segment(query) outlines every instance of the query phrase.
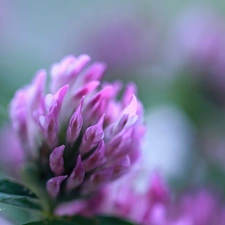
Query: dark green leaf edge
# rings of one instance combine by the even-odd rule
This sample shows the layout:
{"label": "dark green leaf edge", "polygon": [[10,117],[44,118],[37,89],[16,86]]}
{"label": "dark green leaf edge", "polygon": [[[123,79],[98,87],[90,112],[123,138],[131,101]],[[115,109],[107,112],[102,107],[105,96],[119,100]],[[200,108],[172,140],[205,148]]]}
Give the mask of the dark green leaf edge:
{"label": "dark green leaf edge", "polygon": [[38,199],[36,195],[28,189],[25,187],[15,182],[10,180],[3,179],[1,180],[0,181],[0,202],[3,203],[8,204],[19,207],[24,208],[39,210],[43,209],[42,208],[38,203]]}
{"label": "dark green leaf edge", "polygon": [[119,218],[108,216],[98,216],[94,218],[87,218],[79,216],[75,216],[73,217],[66,217],[47,219],[40,221],[32,222],[24,224],[22,225],[116,225],[135,225],[132,223]]}
{"label": "dark green leaf edge", "polygon": [[37,199],[38,197],[31,191],[27,188],[11,180],[3,179],[1,179],[0,182],[0,192],[2,193],[15,195],[27,197]]}

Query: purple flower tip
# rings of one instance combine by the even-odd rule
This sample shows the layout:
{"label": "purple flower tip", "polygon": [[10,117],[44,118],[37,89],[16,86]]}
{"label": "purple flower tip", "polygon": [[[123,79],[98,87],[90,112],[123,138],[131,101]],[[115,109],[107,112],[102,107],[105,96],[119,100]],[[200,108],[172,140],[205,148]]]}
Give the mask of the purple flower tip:
{"label": "purple flower tip", "polygon": [[83,182],[85,173],[81,157],[81,155],[79,155],[77,159],[76,166],[72,172],[67,180],[66,186],[67,184],[67,190],[69,190],[73,189],[77,187]]}
{"label": "purple flower tip", "polygon": [[84,133],[80,147],[79,151],[80,149],[81,154],[84,154],[88,152],[92,149],[97,146],[98,143],[102,140],[103,140],[104,136],[103,126],[104,114],[95,125],[88,127]]}
{"label": "purple flower tip", "polygon": [[67,131],[67,139],[68,143],[72,143],[76,141],[79,136],[83,123],[83,120],[81,112],[82,106],[84,99],[84,97],[83,97],[79,105],[74,113],[71,118],[69,122],[68,128]]}
{"label": "purple flower tip", "polygon": [[52,153],[50,155],[50,160],[49,158],[50,166],[50,167],[52,171],[53,172],[58,176],[62,174],[64,170],[64,163],[63,154],[65,147],[63,144],[62,146],[60,146],[54,149]]}
{"label": "purple flower tip", "polygon": [[105,145],[103,140],[101,141],[100,141],[97,147],[97,148],[92,155],[85,160],[84,160],[83,164],[84,164],[85,171],[87,172],[92,170],[100,166],[106,162],[105,153]]}
{"label": "purple flower tip", "polygon": [[48,193],[53,199],[57,197],[60,191],[60,186],[63,181],[64,180],[65,180],[67,176],[60,176],[52,178],[49,180],[48,181],[46,185],[46,188]]}

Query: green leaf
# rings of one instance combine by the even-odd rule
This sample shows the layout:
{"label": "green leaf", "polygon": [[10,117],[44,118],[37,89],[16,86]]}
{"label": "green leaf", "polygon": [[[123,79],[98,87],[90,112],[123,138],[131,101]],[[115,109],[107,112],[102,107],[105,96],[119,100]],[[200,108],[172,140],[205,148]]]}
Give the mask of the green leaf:
{"label": "green leaf", "polygon": [[96,224],[103,225],[116,225],[114,224],[119,225],[135,225],[132,223],[127,221],[120,218],[109,216],[100,216],[98,217],[99,223]]}
{"label": "green leaf", "polygon": [[3,179],[4,180],[0,180],[0,202],[20,207],[32,209],[40,210],[41,208],[39,204],[38,205],[38,200],[37,196],[28,189],[25,187],[21,185],[9,180]]}
{"label": "green leaf", "polygon": [[32,222],[24,224],[25,225],[116,225],[135,225],[127,221],[123,220],[119,218],[106,216],[99,216],[94,218],[90,218],[90,219],[79,216],[76,216],[72,217],[66,217],[46,219],[42,221]]}
{"label": "green leaf", "polygon": [[[23,225],[81,225],[75,222],[69,221],[61,219],[45,219],[45,220],[33,222],[27,223]],[[90,225],[93,223],[88,222],[90,223],[82,223],[84,224],[88,224],[86,225],[90,224]]]}
{"label": "green leaf", "polygon": [[37,196],[28,189],[25,187],[19,184],[14,182],[14,181],[3,179],[1,180],[0,181],[0,192],[2,192],[6,194],[13,194],[26,197],[35,198],[37,199]]}

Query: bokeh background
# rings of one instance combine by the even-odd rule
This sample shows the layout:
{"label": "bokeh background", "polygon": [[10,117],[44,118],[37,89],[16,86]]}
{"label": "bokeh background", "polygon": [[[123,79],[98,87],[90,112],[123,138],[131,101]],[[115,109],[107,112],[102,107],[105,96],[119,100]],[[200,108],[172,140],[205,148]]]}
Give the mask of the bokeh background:
{"label": "bokeh background", "polygon": [[[225,26],[225,1],[221,0],[202,1],[166,0],[156,1],[144,0],[140,1],[130,0],[117,1],[111,0],[84,1],[66,0],[41,0],[37,1],[23,0],[0,0],[0,123],[2,127],[8,122],[7,108],[15,90],[29,82],[37,70],[44,68],[49,69],[51,65],[69,54],[78,55],[84,53],[89,54],[94,61],[103,61],[107,63],[107,70],[104,80],[110,80],[121,79],[125,82],[134,81],[138,87],[139,98],[143,101],[145,108],[145,120],[148,130],[145,140],[144,155],[148,160],[147,164],[152,171],[159,171],[169,184],[172,190],[179,192],[185,189],[196,187],[206,186],[224,194],[225,190]],[[12,209],[4,205],[0,209],[0,215],[4,215],[14,221],[27,221],[29,216],[21,210]]]}

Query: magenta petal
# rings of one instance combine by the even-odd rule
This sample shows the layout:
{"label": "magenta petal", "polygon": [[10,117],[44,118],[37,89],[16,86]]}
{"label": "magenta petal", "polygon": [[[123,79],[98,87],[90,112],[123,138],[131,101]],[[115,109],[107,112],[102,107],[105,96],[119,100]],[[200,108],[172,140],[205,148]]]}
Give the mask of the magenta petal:
{"label": "magenta petal", "polygon": [[85,173],[83,166],[82,159],[81,160],[81,155],[79,155],[77,159],[76,166],[68,178],[67,181],[66,185],[67,189],[68,190],[69,190],[73,189],[77,187],[83,182]]}
{"label": "magenta petal", "polygon": [[89,202],[84,199],[77,199],[72,201],[60,204],[56,209],[55,208],[54,214],[58,216],[73,216],[79,214],[85,210],[87,206],[88,203]]}
{"label": "magenta petal", "polygon": [[13,122],[12,120],[13,124],[12,122],[13,127],[18,134],[22,139],[23,141],[26,140],[27,140],[28,136],[28,122],[27,113],[25,109],[23,108],[19,109],[14,112],[14,115],[16,119]]}
{"label": "magenta petal", "polygon": [[58,114],[61,107],[63,100],[67,92],[69,86],[67,85],[66,85],[64,86],[57,91],[54,95],[50,94],[46,95],[45,100],[45,107],[48,113],[49,112],[53,109],[53,106],[54,108],[57,104],[58,110]]}
{"label": "magenta petal", "polygon": [[105,131],[105,137],[106,141],[108,141],[113,137],[119,133],[119,132],[123,130],[123,129],[126,125],[129,119],[129,115],[127,114],[123,115],[122,116],[119,120],[118,120],[110,125]]}
{"label": "magenta petal", "polygon": [[42,99],[43,95],[43,93],[45,85],[46,75],[46,71],[42,69],[43,70],[39,70],[36,75],[34,80],[33,81],[33,88],[31,88],[31,92],[30,95],[31,99],[30,106],[32,110],[36,110],[40,107],[40,103]]}
{"label": "magenta petal", "polygon": [[69,85],[66,85],[64,86],[57,91],[54,95],[54,97],[57,101],[57,103],[62,104],[64,98],[66,94],[69,87]]}
{"label": "magenta petal", "polygon": [[147,197],[153,201],[158,202],[166,202],[169,198],[169,192],[168,188],[161,177],[160,177],[158,173],[154,173],[152,177],[151,178],[147,195],[149,196]]}
{"label": "magenta petal", "polygon": [[119,136],[114,137],[107,143],[106,144],[106,150],[105,155],[106,153],[107,158],[110,157],[114,156],[118,149],[120,149],[121,146],[123,142],[123,136],[121,135],[117,135]]}
{"label": "magenta petal", "polygon": [[76,101],[84,96],[85,96],[93,91],[99,86],[100,82],[98,81],[92,81],[88,83],[77,90],[73,95],[73,99]]}
{"label": "magenta petal", "polygon": [[128,155],[125,156],[125,157],[120,160],[118,160],[115,164],[114,168],[113,169],[113,179],[115,179],[123,175],[129,171],[131,164],[131,163],[130,159]]}
{"label": "magenta petal", "polygon": [[128,105],[132,96],[132,95],[136,95],[137,89],[136,91],[136,87],[134,83],[131,83],[127,84],[126,88],[122,97],[122,102],[124,106]]}
{"label": "magenta petal", "polygon": [[87,83],[94,80],[101,80],[102,77],[106,67],[107,66],[103,63],[93,63],[88,69],[85,73],[84,78],[84,82]]}
{"label": "magenta petal", "polygon": [[113,85],[108,85],[106,86],[94,96],[91,98],[84,110],[85,115],[86,113],[87,121],[86,120],[84,124],[86,124],[88,125],[96,123],[96,122],[101,116],[107,112],[108,104],[109,106],[110,99],[112,99],[114,95],[114,90],[112,86]]}
{"label": "magenta petal", "polygon": [[43,129],[43,133],[46,140],[46,141],[50,147],[54,147],[57,145],[58,139],[58,127],[57,114],[58,108],[57,110],[57,105],[56,105],[47,116],[40,116],[39,119],[39,123],[42,129]]}
{"label": "magenta petal", "polygon": [[83,54],[78,57],[77,58],[71,68],[71,73],[73,74],[77,74],[81,72],[81,71],[84,67],[90,60],[90,57],[88,55],[84,54]]}
{"label": "magenta petal", "polygon": [[123,115],[116,125],[115,127],[114,125],[114,132],[113,133],[114,135],[118,133],[124,128],[128,121],[129,115],[127,114],[123,114]]}
{"label": "magenta petal", "polygon": [[76,59],[74,56],[73,56],[70,55],[65,57],[58,63],[53,64],[50,71],[51,79],[50,89],[51,93],[52,93],[56,92],[59,88],[66,84],[69,84],[71,79],[72,79],[70,75],[70,71],[69,69]]}
{"label": "magenta petal", "polygon": [[95,150],[93,154],[83,161],[84,168],[87,172],[92,170],[106,162],[105,153],[105,145],[103,139],[98,145],[97,149]]}
{"label": "magenta petal", "polygon": [[137,99],[134,94],[133,94],[130,99],[130,100],[128,104],[122,112],[121,114],[124,115],[128,114],[129,116],[130,117],[136,115],[137,111],[138,105]]}
{"label": "magenta petal", "polygon": [[54,177],[49,180],[48,181],[46,185],[46,188],[49,195],[54,199],[57,197],[60,191],[60,186],[64,179],[66,179],[67,176],[57,176],[59,177]]}
{"label": "magenta petal", "polygon": [[52,65],[50,72],[52,79],[56,78],[63,73],[65,73],[65,76],[69,74],[66,73],[68,68],[69,68],[71,64],[75,62],[76,59],[77,58],[72,55],[67,55],[69,56],[64,57],[61,61]]}
{"label": "magenta petal", "polygon": [[103,124],[104,118],[104,114],[98,121],[95,125],[88,127],[83,136],[82,142],[79,150],[81,154],[84,154],[88,152],[94,148],[95,147],[96,147],[99,142],[104,138]]}
{"label": "magenta petal", "polygon": [[21,143],[17,135],[14,133],[12,128],[8,126],[0,128],[0,140],[1,146],[0,155],[1,153],[0,162],[1,168],[4,168],[9,175],[14,178],[19,179],[20,173],[20,169],[26,162],[26,154],[23,150]]}
{"label": "magenta petal", "polygon": [[76,141],[79,135],[83,124],[82,113],[81,111],[84,98],[82,98],[81,102],[77,109],[72,116],[69,122],[68,128],[67,131],[67,141],[70,143],[72,143]]}
{"label": "magenta petal", "polygon": [[94,189],[98,187],[100,187],[112,179],[113,170],[110,168],[106,168],[102,169],[100,171],[96,172],[93,174],[91,176],[87,183],[87,188]]}
{"label": "magenta petal", "polygon": [[62,174],[64,170],[64,163],[63,154],[65,147],[63,144],[62,146],[60,146],[54,149],[52,153],[50,155],[50,159],[49,161],[50,167],[52,171],[53,172],[58,176]]}
{"label": "magenta petal", "polygon": [[11,102],[10,107],[10,117],[12,125],[12,126],[14,129],[19,135],[20,136],[27,136],[27,125],[29,116],[28,107],[26,101],[26,91],[24,90],[21,90],[17,91],[14,97]]}
{"label": "magenta petal", "polygon": [[74,82],[77,76],[88,62],[90,61],[90,57],[86,55],[82,55],[76,58],[73,56],[68,56],[61,60],[62,61],[58,63],[53,65],[51,69],[51,75],[52,79],[51,84],[50,90],[51,88],[51,92],[54,92],[64,85],[69,84],[69,85]]}
{"label": "magenta petal", "polygon": [[111,98],[113,95],[114,97],[114,90],[112,85],[106,85],[103,89],[96,94],[90,102],[90,108],[94,107],[94,105],[98,103],[103,99],[107,99],[107,100]]}

